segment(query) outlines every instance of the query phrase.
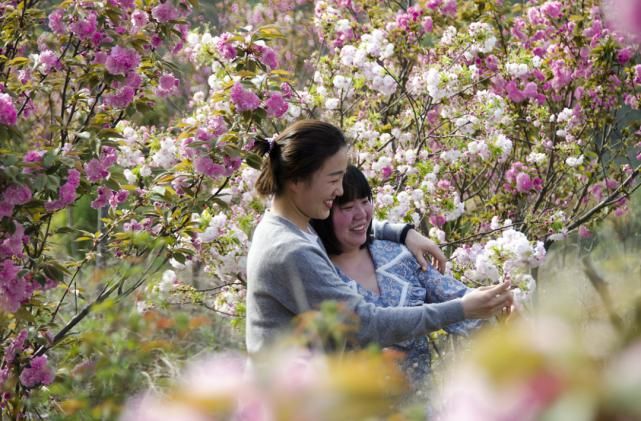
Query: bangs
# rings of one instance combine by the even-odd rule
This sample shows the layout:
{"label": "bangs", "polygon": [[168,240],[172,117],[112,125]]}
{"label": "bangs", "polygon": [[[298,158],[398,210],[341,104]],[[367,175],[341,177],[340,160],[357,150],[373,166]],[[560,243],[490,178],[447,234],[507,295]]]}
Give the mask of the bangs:
{"label": "bangs", "polygon": [[372,200],[372,192],[368,182],[364,174],[359,169],[352,165],[349,165],[344,176],[342,186],[343,184],[343,195],[334,199],[338,206],[354,200],[365,198]]}

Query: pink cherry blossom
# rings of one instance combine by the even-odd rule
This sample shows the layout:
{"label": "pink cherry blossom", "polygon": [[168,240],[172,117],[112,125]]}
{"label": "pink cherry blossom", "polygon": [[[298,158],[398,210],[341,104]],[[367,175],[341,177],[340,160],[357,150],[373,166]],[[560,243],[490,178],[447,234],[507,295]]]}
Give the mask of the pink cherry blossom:
{"label": "pink cherry blossom", "polygon": [[95,158],[86,163],[84,167],[88,180],[92,182],[97,182],[110,176],[109,169],[117,160],[117,154],[115,149],[111,147],[103,147],[101,155],[99,159]]}
{"label": "pink cherry blossom", "polygon": [[101,180],[109,176],[109,170],[105,169],[99,159],[93,159],[86,163],[84,167],[86,176],[87,176],[88,180],[92,182],[96,182]]}
{"label": "pink cherry blossom", "polygon": [[561,12],[562,6],[560,2],[556,1],[549,1],[541,6],[541,10],[544,14],[550,18],[555,19],[560,17],[562,13]]}
{"label": "pink cherry blossom", "polygon": [[129,192],[125,190],[121,190],[117,192],[114,192],[109,200],[109,203],[112,208],[115,208],[120,204],[126,201],[127,197],[128,199]]}
{"label": "pink cherry blossom", "polygon": [[219,164],[214,163],[210,157],[206,156],[202,156],[197,159],[194,163],[194,168],[196,172],[206,175],[212,178],[216,178],[221,176],[225,174],[225,167]]}
{"label": "pink cherry blossom", "polygon": [[45,151],[39,150],[33,150],[25,153],[23,157],[23,162],[26,163],[38,163],[42,162],[43,156],[45,155]]}
{"label": "pink cherry blossom", "polygon": [[15,230],[13,234],[4,239],[0,245],[0,256],[5,257],[10,257],[15,256],[20,258],[24,256],[23,250],[24,244],[28,241],[29,237],[24,234],[24,226],[16,221],[15,226]]}
{"label": "pink cherry blossom", "polygon": [[149,20],[148,14],[144,11],[138,9],[133,12],[131,16],[131,20],[132,24],[136,30],[138,30],[147,24]]}
{"label": "pink cherry blossom", "polygon": [[528,193],[533,189],[534,185],[530,177],[527,173],[521,172],[516,177],[516,190],[520,193]]}
{"label": "pink cherry blossom", "polygon": [[209,129],[215,136],[219,136],[223,134],[229,130],[227,124],[222,116],[216,116],[209,119],[207,123]]}
{"label": "pink cherry blossom", "polygon": [[124,75],[137,68],[140,62],[140,56],[135,50],[126,48],[119,46],[112,47],[112,49],[106,61],[105,65],[108,72],[115,75],[120,74]]}
{"label": "pink cherry blossom", "polygon": [[425,16],[423,19],[421,24],[424,31],[428,33],[431,33],[433,29],[433,20],[431,16]]}
{"label": "pink cherry blossom", "polygon": [[629,47],[627,47],[622,49],[617,52],[617,59],[618,63],[623,64],[627,63],[633,56],[634,54],[633,50]]}
{"label": "pink cherry blossom", "polygon": [[278,66],[278,62],[276,54],[274,50],[268,47],[264,47],[262,50],[261,56],[259,58],[260,61],[267,66],[268,66],[272,69],[274,69]]}
{"label": "pink cherry blossom", "polygon": [[592,235],[591,231],[586,227],[583,225],[581,225],[578,230],[579,237],[584,238],[590,238]]}
{"label": "pink cherry blossom", "polygon": [[236,57],[237,53],[236,48],[232,45],[232,41],[230,39],[233,35],[227,32],[220,35],[218,40],[216,46],[221,56],[228,60],[232,60]]}
{"label": "pink cherry blossom", "polygon": [[115,0],[115,3],[119,6],[125,9],[130,9],[134,7],[135,3],[135,1],[133,0]]}
{"label": "pink cherry blossom", "polygon": [[18,277],[18,273],[21,268],[8,259],[4,259],[0,265],[0,308],[12,313],[16,312],[20,307],[23,302],[31,297],[32,289],[22,277]]}
{"label": "pink cherry blossom", "polygon": [[1,202],[0,205],[0,219],[6,217],[11,217],[13,213],[14,207],[14,206],[10,204],[5,202]]}
{"label": "pink cherry blossom", "polygon": [[73,203],[76,198],[76,190],[80,183],[80,174],[76,169],[71,169],[68,173],[67,181],[59,188],[59,198],[45,203],[45,209],[49,212],[53,212]]}
{"label": "pink cherry blossom", "polygon": [[178,12],[174,6],[168,1],[160,4],[152,9],[152,17],[160,23],[165,23],[174,20],[178,18]]}
{"label": "pink cherry blossom", "polygon": [[17,354],[24,350],[26,340],[28,336],[28,332],[26,329],[22,329],[16,336],[13,340],[5,349],[4,358],[4,362],[9,365],[13,363]]}
{"label": "pink cherry blossom", "polygon": [[284,82],[280,85],[280,89],[284,98],[286,99],[290,99],[292,97],[293,93],[293,92],[289,84],[285,82]]}
{"label": "pink cherry blossom", "polygon": [[169,73],[164,73],[159,79],[159,85],[156,90],[156,94],[161,97],[172,95],[175,93],[180,84],[180,80],[176,78],[173,74]]}
{"label": "pink cherry blossom", "polygon": [[50,28],[54,33],[59,34],[64,34],[66,31],[66,27],[64,23],[64,9],[55,9],[48,17],[48,23]]}
{"label": "pink cherry blossom", "polygon": [[41,65],[40,67],[43,73],[46,74],[50,73],[53,70],[61,70],[62,66],[57,55],[53,51],[49,50],[46,50],[41,53],[39,57]]}
{"label": "pink cherry blossom", "polygon": [[224,160],[225,176],[229,176],[240,167],[242,161],[239,157],[235,157],[225,156],[223,160]]}
{"label": "pink cherry blossom", "polygon": [[71,30],[76,36],[82,40],[87,40],[91,39],[96,32],[97,26],[97,17],[96,13],[92,12],[85,17],[78,20],[70,25]]}
{"label": "pink cherry blossom", "polygon": [[441,228],[447,221],[446,219],[443,215],[439,214],[437,215],[432,215],[429,217],[429,221],[431,225]]}
{"label": "pink cherry blossom", "polygon": [[100,186],[97,191],[97,197],[91,202],[90,206],[95,209],[98,209],[104,207],[108,204],[112,194],[112,190],[105,186]]}
{"label": "pink cherry blossom", "polygon": [[34,358],[30,361],[29,366],[22,370],[20,377],[20,381],[25,387],[30,388],[40,385],[48,385],[52,383],[55,377],[54,373],[48,365],[48,360],[46,356],[42,355]]}
{"label": "pink cherry blossom", "polygon": [[283,96],[279,93],[273,91],[265,102],[265,107],[268,116],[280,118],[288,109],[288,104],[284,101]]}
{"label": "pink cherry blossom", "polygon": [[566,67],[565,63],[561,60],[557,60],[551,64],[551,68],[554,76],[551,82],[552,87],[556,90],[558,90],[566,86],[572,81],[572,77],[571,70]]}
{"label": "pink cherry blossom", "polygon": [[511,81],[506,84],[505,89],[507,93],[509,99],[516,103],[520,103],[526,99],[525,95],[519,90],[517,85],[515,81]]}
{"label": "pink cherry blossom", "polygon": [[14,205],[22,205],[28,203],[32,197],[32,193],[29,187],[25,185],[12,185],[7,187],[3,194],[3,198],[5,202]]}
{"label": "pink cherry blossom", "polygon": [[6,125],[8,126],[15,125],[17,120],[17,112],[12,100],[11,96],[5,93],[0,93],[0,124]]}
{"label": "pink cherry blossom", "polygon": [[250,111],[255,109],[260,106],[260,100],[256,94],[248,90],[244,89],[242,84],[240,82],[236,82],[233,86],[231,90],[231,101],[235,104],[237,112]]}
{"label": "pink cherry blossom", "polygon": [[135,96],[135,91],[133,87],[126,86],[121,89],[117,90],[115,93],[105,96],[104,101],[105,105],[115,108],[122,109],[127,108],[128,105],[132,103]]}

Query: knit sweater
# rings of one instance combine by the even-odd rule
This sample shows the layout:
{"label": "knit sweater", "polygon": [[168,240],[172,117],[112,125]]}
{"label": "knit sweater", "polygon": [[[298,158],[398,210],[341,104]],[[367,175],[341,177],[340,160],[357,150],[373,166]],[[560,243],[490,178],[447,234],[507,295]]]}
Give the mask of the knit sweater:
{"label": "knit sweater", "polygon": [[[386,346],[442,328],[449,324],[465,320],[460,299],[413,307],[378,307],[366,301],[341,280],[319,239],[313,240],[294,224],[286,219],[267,212],[256,228],[248,254],[247,267],[246,346],[250,353],[258,352],[275,339],[290,326],[292,319],[303,312],[319,308],[321,301],[332,300],[343,303],[359,317],[360,323],[355,339],[362,345],[373,342]],[[398,241],[402,227],[379,223],[374,225],[374,235],[380,239]]]}

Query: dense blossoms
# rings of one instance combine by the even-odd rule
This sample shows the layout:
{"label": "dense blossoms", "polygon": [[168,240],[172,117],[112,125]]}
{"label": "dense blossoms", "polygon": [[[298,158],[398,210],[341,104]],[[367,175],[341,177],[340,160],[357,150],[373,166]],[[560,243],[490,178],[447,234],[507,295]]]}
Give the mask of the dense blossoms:
{"label": "dense blossoms", "polygon": [[106,60],[105,65],[109,73],[116,75],[119,74],[125,75],[137,68],[140,62],[140,55],[135,50],[126,48],[119,46],[114,46]]}
{"label": "dense blossoms", "polygon": [[16,124],[17,118],[17,112],[13,103],[12,98],[8,94],[0,92],[0,124],[8,125],[12,125]]}
{"label": "dense blossoms", "polygon": [[15,264],[9,259],[4,259],[0,265],[0,279],[2,280],[0,286],[0,307],[5,311],[10,312],[14,312],[18,310],[23,302],[31,296],[32,290],[32,286],[22,277],[17,274],[21,268]]}
{"label": "dense blossoms", "polygon": [[265,106],[267,111],[268,116],[273,117],[281,118],[288,109],[288,104],[284,100],[283,96],[279,93],[271,93],[269,97],[265,102]]}
{"label": "dense blossoms", "polygon": [[160,23],[165,23],[174,20],[178,17],[178,10],[171,4],[172,3],[168,1],[155,6],[152,10],[152,17]]}
{"label": "dense blossoms", "polygon": [[62,208],[74,203],[76,196],[76,191],[80,183],[80,172],[72,168],[67,175],[67,179],[64,184],[60,187],[58,199],[45,203],[45,209],[51,212]]}
{"label": "dense blossoms", "polygon": [[172,74],[163,74],[160,78],[158,87],[156,93],[158,96],[163,97],[175,94],[176,91],[180,84],[180,81]]}
{"label": "dense blossoms", "polygon": [[55,376],[52,370],[48,365],[48,360],[46,356],[40,356],[32,359],[30,363],[29,367],[25,368],[20,375],[20,382],[26,387],[31,388],[40,385],[47,385],[52,383]]}
{"label": "dense blossoms", "polygon": [[231,90],[231,100],[235,105],[238,111],[240,112],[253,110],[259,107],[260,103],[260,100],[256,94],[250,91],[245,89],[240,83],[235,83]]}
{"label": "dense blossoms", "polygon": [[[97,26],[97,14],[91,11],[88,15],[71,24],[70,27],[73,33],[81,39],[86,40],[91,39],[96,32]],[[61,17],[58,12],[54,12],[53,18],[50,18],[50,25],[53,24],[54,32],[58,30],[62,30],[61,21]]]}

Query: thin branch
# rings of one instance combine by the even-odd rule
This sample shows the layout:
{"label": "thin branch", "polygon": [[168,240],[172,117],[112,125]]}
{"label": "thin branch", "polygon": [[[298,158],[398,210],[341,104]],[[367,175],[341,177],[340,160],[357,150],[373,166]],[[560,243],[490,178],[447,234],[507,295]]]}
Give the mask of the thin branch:
{"label": "thin branch", "polygon": [[623,330],[623,321],[619,315],[615,311],[607,282],[598,274],[593,265],[589,256],[585,256],[582,260],[584,267],[584,272],[591,284],[595,289],[603,303],[604,306],[608,314],[610,321],[615,329],[621,333]]}
{"label": "thin branch", "polygon": [[511,224],[500,227],[499,228],[472,235],[459,240],[454,241],[445,243],[440,243],[438,247],[443,247],[455,245],[465,243],[491,234],[495,232],[501,231],[510,228],[520,226],[524,224],[524,222],[516,222]]}

